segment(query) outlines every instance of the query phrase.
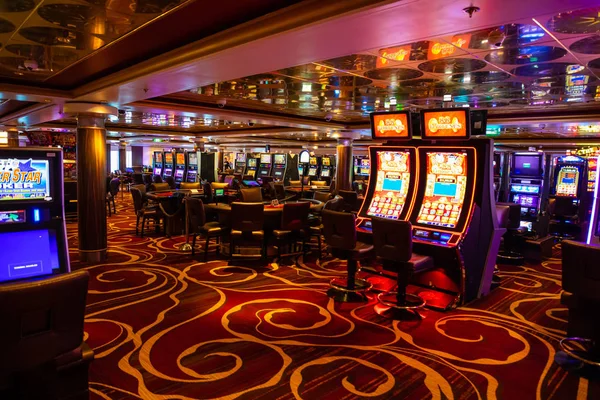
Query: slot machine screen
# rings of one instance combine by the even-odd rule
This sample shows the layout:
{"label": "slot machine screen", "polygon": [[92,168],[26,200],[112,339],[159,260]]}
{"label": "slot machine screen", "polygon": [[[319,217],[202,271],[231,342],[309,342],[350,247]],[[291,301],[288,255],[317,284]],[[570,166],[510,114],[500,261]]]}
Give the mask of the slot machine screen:
{"label": "slot machine screen", "polygon": [[317,165],[317,158],[315,157],[311,157],[310,160],[310,165]]}
{"label": "slot machine screen", "polygon": [[442,109],[422,111],[422,139],[470,139],[470,124],[469,111],[466,107],[462,109]]}
{"label": "slot machine screen", "polygon": [[172,164],[173,162],[173,154],[171,153],[165,153],[165,163],[168,164]]}
{"label": "slot machine screen", "polygon": [[155,154],[155,158],[157,163],[162,163],[162,153],[158,152],[156,153]]}
{"label": "slot machine screen", "polygon": [[537,155],[525,155],[515,154],[513,158],[513,163],[512,174],[516,176],[542,176],[541,165],[541,157]]}
{"label": "slot machine screen", "polygon": [[595,157],[591,157],[589,158],[588,159],[588,175],[587,190],[590,192],[594,192],[596,179],[597,169],[597,163],[598,159]]}
{"label": "slot machine screen", "polygon": [[362,159],[361,160],[361,168],[368,169],[370,169],[370,159],[368,158],[364,158]]}
{"label": "slot machine screen", "polygon": [[162,169],[160,168],[155,168],[154,171],[154,175],[161,175],[162,171]]}
{"label": "slot machine screen", "polygon": [[256,158],[250,158],[248,161],[248,167],[256,167]]}
{"label": "slot machine screen", "polygon": [[456,229],[463,207],[467,184],[467,152],[438,152],[428,151],[425,158],[426,162],[426,184],[425,191],[419,214],[417,218],[417,223],[426,225],[452,229]]}
{"label": "slot machine screen", "polygon": [[316,176],[317,169],[315,168],[309,168],[308,176]]}
{"label": "slot machine screen", "polygon": [[165,176],[172,176],[172,169],[169,168],[165,168]]}
{"label": "slot machine screen", "polygon": [[3,282],[52,274],[57,272],[60,268],[58,248],[57,244],[56,231],[51,229],[43,229],[41,230],[29,230],[13,232],[0,233],[0,241],[3,245],[2,257],[0,257],[0,282]]}
{"label": "slot machine screen", "polygon": [[262,154],[260,158],[260,163],[263,164],[270,164],[271,162],[271,155],[269,154]]}
{"label": "slot machine screen", "polygon": [[48,160],[5,158],[0,159],[0,202],[25,200],[42,201],[52,201],[52,196],[50,191],[51,185],[50,169]]}
{"label": "slot machine screen", "polygon": [[176,164],[179,165],[185,165],[185,153],[176,153]]}
{"label": "slot machine screen", "polygon": [[328,169],[323,169],[323,171],[321,173],[321,177],[329,177],[330,173],[330,170]]}
{"label": "slot machine screen", "polygon": [[198,164],[197,159],[197,153],[193,152],[195,153],[188,153],[188,158],[190,166],[191,165],[196,165]]}
{"label": "slot machine screen", "polygon": [[274,155],[274,164],[286,164],[286,156],[283,154],[278,154]]}
{"label": "slot machine screen", "polygon": [[175,177],[178,178],[183,178],[183,173],[185,172],[181,169],[176,169],[175,173]]}
{"label": "slot machine screen", "polygon": [[579,170],[577,167],[569,166],[562,166],[558,174],[557,182],[556,187],[556,195],[558,196],[577,197],[577,193],[579,178]]}
{"label": "slot machine screen", "polygon": [[332,165],[330,163],[330,159],[327,157],[323,157],[322,160],[322,165],[324,166],[328,166]]}
{"label": "slot machine screen", "polygon": [[405,203],[410,181],[410,153],[406,151],[380,151],[376,153],[377,161],[376,184],[368,211],[366,215],[394,219],[399,218]]}
{"label": "slot machine screen", "polygon": [[236,161],[240,163],[245,163],[246,161],[246,153],[237,153],[236,156]]}

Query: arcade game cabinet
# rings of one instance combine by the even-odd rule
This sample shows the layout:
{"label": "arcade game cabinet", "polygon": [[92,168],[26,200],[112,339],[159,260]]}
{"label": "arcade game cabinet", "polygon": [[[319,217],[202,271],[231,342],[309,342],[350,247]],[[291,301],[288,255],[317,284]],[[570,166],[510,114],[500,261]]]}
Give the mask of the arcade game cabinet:
{"label": "arcade game cabinet", "polygon": [[185,175],[187,168],[186,160],[186,156],[185,152],[181,151],[175,151],[175,172],[174,176],[176,184],[184,181]]}
{"label": "arcade game cabinet", "polygon": [[250,156],[247,159],[247,161],[245,175],[249,175],[255,178],[257,177],[256,174],[258,162],[260,159],[256,157]]}
{"label": "arcade game cabinet", "polygon": [[554,179],[551,187],[549,209],[550,219],[549,230],[553,235],[558,237],[580,239],[583,230],[587,233],[587,205],[586,201],[587,183],[587,161],[583,158],[569,155],[557,157],[554,172]]}
{"label": "arcade game cabinet", "polygon": [[299,180],[298,167],[297,165],[298,161],[298,157],[290,154],[275,154],[273,157],[273,176],[275,180],[278,180],[284,183],[284,185],[288,185],[291,180]]}
{"label": "arcade game cabinet", "polygon": [[24,148],[0,149],[0,242],[3,248],[0,258],[0,283],[22,279],[51,275],[70,271],[63,202],[62,150],[54,148],[33,148]]}
{"label": "arcade game cabinet", "polygon": [[300,152],[299,157],[299,163],[298,167],[299,179],[301,179],[305,176],[307,175],[308,169],[308,165],[310,161],[310,154],[308,150],[304,150]]}
{"label": "arcade game cabinet", "polygon": [[172,150],[168,152],[164,152],[164,164],[163,179],[169,177],[173,176],[174,159]]}
{"label": "arcade game cabinet", "polygon": [[509,202],[521,205],[521,225],[532,231],[533,223],[537,221],[540,210],[542,193],[543,179],[543,153],[533,152],[529,153],[516,153],[512,155],[511,169],[510,174],[510,187]]}
{"label": "arcade game cabinet", "polygon": [[186,182],[193,183],[199,182],[198,171],[198,153],[195,151],[185,153],[187,163],[187,167],[185,179]]}
{"label": "arcade game cabinet", "polygon": [[236,153],[234,165],[234,170],[235,174],[239,174],[243,175],[245,171],[246,167],[246,154],[244,153]]}
{"label": "arcade game cabinet", "polygon": [[368,180],[370,173],[370,158],[361,156],[355,156],[353,162],[354,160],[354,180]]}
{"label": "arcade game cabinet", "polygon": [[317,180],[318,180],[319,174],[319,166],[320,162],[318,157],[314,156],[310,156],[309,163],[307,176],[308,176],[310,181]]}
{"label": "arcade game cabinet", "polygon": [[[592,203],[591,212],[590,223],[589,223],[586,241],[587,244],[591,244],[600,245],[600,204],[599,183],[600,174],[594,174],[594,186],[593,199]],[[597,166],[599,159],[590,157],[588,160],[588,169],[593,164]],[[589,187],[589,180],[588,182],[588,189]],[[587,177],[590,177],[589,173]]]}
{"label": "arcade game cabinet", "polygon": [[265,153],[260,155],[260,164],[258,168],[257,177],[258,178],[266,177],[267,176],[271,176],[272,160],[272,155],[269,153]]}
{"label": "arcade game cabinet", "polygon": [[163,165],[163,152],[161,151],[159,152],[154,152],[153,157],[153,175],[157,175],[162,177]]}
{"label": "arcade game cabinet", "polygon": [[325,181],[329,184],[330,184],[334,174],[334,158],[329,156],[323,156],[321,159],[321,165],[320,180]]}

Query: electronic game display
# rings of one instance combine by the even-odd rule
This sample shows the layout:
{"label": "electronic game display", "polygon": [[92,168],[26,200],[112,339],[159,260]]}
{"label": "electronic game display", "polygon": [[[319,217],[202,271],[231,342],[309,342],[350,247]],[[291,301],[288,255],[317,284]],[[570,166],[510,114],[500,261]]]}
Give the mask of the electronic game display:
{"label": "electronic game display", "polygon": [[380,113],[371,113],[372,138],[401,139],[406,140],[411,138],[411,130],[409,126],[410,121],[409,112],[401,112],[393,113],[384,112]]}
{"label": "electronic game display", "polygon": [[179,165],[185,165],[185,153],[176,153],[176,164]]}
{"label": "electronic game display", "polygon": [[367,211],[367,215],[392,219],[399,219],[406,200],[410,179],[410,152],[406,151],[379,151],[376,153],[377,161],[376,181],[374,191],[371,202]]}
{"label": "electronic game display", "polygon": [[162,163],[162,153],[160,152],[155,152],[155,156],[156,160],[154,160],[158,163]]}
{"label": "electronic game display", "polygon": [[265,164],[270,164],[271,162],[271,155],[269,154],[262,154],[260,158],[260,163]]}
{"label": "electronic game display", "polygon": [[422,111],[422,138],[430,140],[433,139],[458,139],[465,140],[470,138],[470,125],[469,111],[466,107],[462,109],[442,109]]}
{"label": "electronic game display", "polygon": [[542,176],[541,165],[541,157],[538,155],[533,155],[515,154],[513,160],[513,167],[511,173],[516,176]]}
{"label": "electronic game display", "polygon": [[236,156],[236,161],[242,163],[246,162],[246,153],[237,153]]}
{"label": "electronic game display", "polygon": [[286,164],[286,158],[284,154],[278,154],[274,155],[274,164]]}
{"label": "electronic game display", "polygon": [[171,153],[165,153],[165,163],[168,164],[172,164],[173,162],[173,154]]}
{"label": "electronic game display", "polygon": [[178,178],[183,178],[184,170],[180,169],[176,169],[175,173],[175,177]]}
{"label": "electronic game display", "polygon": [[321,177],[329,177],[330,175],[330,170],[328,169],[324,169],[321,173]]}
{"label": "electronic game display", "polygon": [[194,152],[190,153],[188,153],[188,158],[190,166],[191,165],[196,165],[198,164],[197,159],[197,154]]}
{"label": "electronic game display", "polygon": [[599,160],[595,157],[591,157],[587,159],[588,163],[588,173],[587,190],[590,192],[594,192],[596,179],[597,169],[597,160]]}
{"label": "electronic game display", "polygon": [[417,223],[432,226],[455,229],[460,218],[466,193],[468,168],[467,152],[449,152],[427,151],[425,155],[426,169],[426,187],[420,210],[417,219]]}
{"label": "electronic game display", "polygon": [[250,158],[248,161],[248,167],[256,167],[257,162],[256,158]]}
{"label": "electronic game display", "polygon": [[310,157],[310,162],[309,160],[310,165],[317,165],[317,158],[315,157]]}
{"label": "electronic game display", "polygon": [[559,169],[556,185],[556,195],[559,196],[573,197],[577,197],[577,192],[579,180],[579,168],[572,166],[564,166]]}
{"label": "electronic game display", "polygon": [[0,241],[3,245],[2,257],[0,257],[0,282],[9,281],[46,275],[51,275],[60,268],[56,234],[56,231],[52,229],[42,229],[38,230],[28,230],[13,232],[0,233]]}
{"label": "electronic game display", "polygon": [[20,200],[51,201],[52,199],[50,191],[51,182],[49,166],[48,160],[6,158],[0,160],[0,201],[16,201]]}
{"label": "electronic game display", "polygon": [[330,159],[327,157],[323,157],[322,160],[322,165],[325,166],[330,166]]}

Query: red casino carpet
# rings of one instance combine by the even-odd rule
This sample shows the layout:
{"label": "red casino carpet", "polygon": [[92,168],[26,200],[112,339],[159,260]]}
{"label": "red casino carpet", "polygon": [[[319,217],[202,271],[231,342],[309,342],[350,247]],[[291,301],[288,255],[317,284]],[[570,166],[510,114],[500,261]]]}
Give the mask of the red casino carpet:
{"label": "red casino carpet", "polygon": [[[232,265],[211,255],[207,264],[178,249],[183,240],[152,236],[142,239],[134,235],[135,216],[127,200],[118,203],[118,213],[109,218],[109,263],[87,268],[91,275],[85,331],[87,341],[97,356],[90,369],[90,386],[93,399],[206,399],[210,398],[245,399],[341,399],[362,398],[385,399],[559,399],[600,398],[600,385],[563,371],[553,361],[559,339],[565,335],[567,311],[559,302],[561,261],[555,258],[538,265],[502,268],[503,285],[487,297],[445,314],[425,309],[423,321],[395,322],[380,317],[374,310],[375,298],[364,304],[337,304],[325,295],[330,278],[344,274],[344,264],[331,258],[318,262],[313,256],[288,266],[272,263],[267,266]],[[77,225],[69,225],[69,238],[74,268],[83,267],[77,261]]]}

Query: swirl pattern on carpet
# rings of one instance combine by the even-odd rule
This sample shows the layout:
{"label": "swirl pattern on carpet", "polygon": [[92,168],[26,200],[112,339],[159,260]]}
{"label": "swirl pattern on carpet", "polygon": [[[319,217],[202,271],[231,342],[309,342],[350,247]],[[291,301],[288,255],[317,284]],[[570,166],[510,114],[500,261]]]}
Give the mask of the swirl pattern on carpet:
{"label": "swirl pattern on carpet", "polygon": [[90,387],[93,399],[343,399],[360,398],[383,399],[555,399],[600,398],[600,386],[562,370],[553,361],[560,340],[565,334],[568,311],[560,303],[561,277],[560,258],[554,258],[537,265],[501,266],[502,285],[484,298],[450,312],[423,311],[423,321],[393,321],[376,314],[377,301],[371,293],[367,304],[338,304],[326,296],[330,278],[345,275],[345,263],[330,257],[319,261],[312,255],[281,265],[275,262],[260,266],[232,265],[211,253],[208,263],[179,250],[183,237],[170,239],[151,234],[143,239],[135,236],[135,217],[130,201],[117,202],[117,213],[109,218],[109,262],[89,267],[77,261],[77,224],[67,226],[73,268],[87,268],[91,275],[84,337],[97,356],[90,369]]}

